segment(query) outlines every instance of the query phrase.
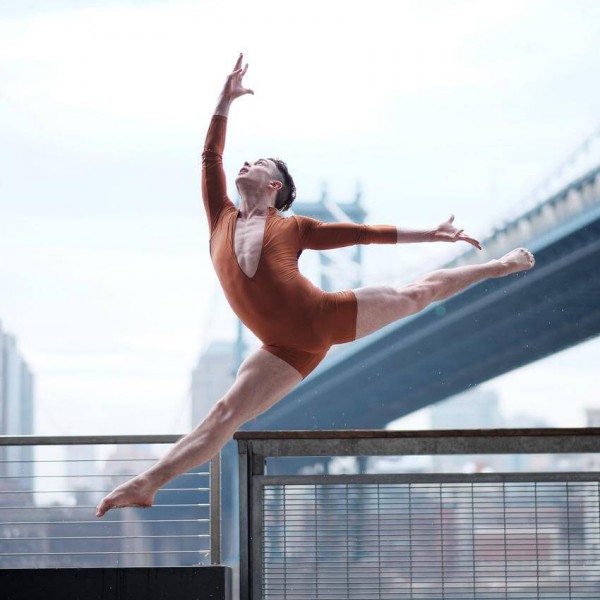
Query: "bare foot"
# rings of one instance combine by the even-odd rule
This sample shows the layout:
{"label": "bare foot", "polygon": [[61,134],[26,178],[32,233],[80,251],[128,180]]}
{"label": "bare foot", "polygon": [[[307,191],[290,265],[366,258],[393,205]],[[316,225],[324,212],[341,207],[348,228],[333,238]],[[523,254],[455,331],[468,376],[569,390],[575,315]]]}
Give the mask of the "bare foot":
{"label": "bare foot", "polygon": [[135,507],[140,507],[147,508],[153,506],[154,497],[157,491],[150,484],[149,480],[142,475],[138,476],[122,484],[101,500],[97,507],[96,516],[101,517],[109,510],[114,508]]}
{"label": "bare foot", "polygon": [[518,248],[509,252],[497,261],[501,268],[499,276],[505,276],[517,272],[530,269],[535,265],[535,259],[532,253],[524,248]]}

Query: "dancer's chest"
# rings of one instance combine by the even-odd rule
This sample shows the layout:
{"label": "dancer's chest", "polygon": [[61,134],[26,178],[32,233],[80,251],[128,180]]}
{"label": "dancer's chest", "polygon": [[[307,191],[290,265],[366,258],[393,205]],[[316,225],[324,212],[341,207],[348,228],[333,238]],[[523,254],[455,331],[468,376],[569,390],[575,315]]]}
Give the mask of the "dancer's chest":
{"label": "dancer's chest", "polygon": [[248,278],[253,278],[258,269],[264,244],[264,240],[267,220],[267,216],[263,217],[253,217],[249,219],[236,219],[234,225],[234,253],[239,267]]}

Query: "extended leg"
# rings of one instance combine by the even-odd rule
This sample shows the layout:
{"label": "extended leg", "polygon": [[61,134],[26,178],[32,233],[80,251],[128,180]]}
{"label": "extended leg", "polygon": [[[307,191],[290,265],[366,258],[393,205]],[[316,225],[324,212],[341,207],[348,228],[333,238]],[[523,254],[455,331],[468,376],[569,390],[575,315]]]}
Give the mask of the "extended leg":
{"label": "extended leg", "polygon": [[122,484],[102,500],[97,507],[97,516],[101,517],[109,509],[127,506],[152,506],[155,495],[159,488],[172,479],[196,466],[203,464],[213,457],[225,444],[241,425],[265,411],[282,398],[303,379],[300,373],[284,361],[263,349],[259,349],[244,361],[231,388],[215,405],[204,420],[191,432],[178,441],[165,456],[152,467],[140,475]]}
{"label": "extended leg", "polygon": [[535,262],[532,253],[519,247],[498,260],[493,260],[481,265],[471,265],[449,269],[443,269],[430,273],[412,284],[399,288],[381,286],[361,288],[354,290],[358,304],[356,331],[356,339],[363,337],[397,320],[420,311],[433,302],[445,299],[473,284],[484,279],[503,276],[533,267]]}

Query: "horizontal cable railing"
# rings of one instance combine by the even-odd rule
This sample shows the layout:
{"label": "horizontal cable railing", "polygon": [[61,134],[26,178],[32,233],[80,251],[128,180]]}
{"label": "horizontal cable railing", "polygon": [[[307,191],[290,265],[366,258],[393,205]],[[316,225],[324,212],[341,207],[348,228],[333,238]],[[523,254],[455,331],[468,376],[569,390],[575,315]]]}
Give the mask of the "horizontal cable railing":
{"label": "horizontal cable railing", "polygon": [[155,463],[181,435],[138,435],[128,436],[0,436],[0,568],[124,567],[182,566],[220,564],[220,455],[216,455],[210,462],[180,476],[159,490],[150,509],[130,508],[110,510],[101,518],[96,517],[96,507],[100,500],[117,486],[142,472]]}
{"label": "horizontal cable railing", "polygon": [[[431,599],[600,599],[600,429],[556,429],[542,430],[437,431],[425,432],[365,431],[237,432],[240,460],[241,568],[241,600],[382,598]],[[443,472],[460,466],[459,458],[479,457],[481,464],[512,465],[512,471],[490,472],[489,465],[480,472]],[[359,472],[328,474],[334,457],[356,457]],[[395,472],[379,472],[373,457],[394,458],[399,458]],[[409,456],[427,456],[433,459],[417,469]],[[403,463],[414,471],[402,472]]]}

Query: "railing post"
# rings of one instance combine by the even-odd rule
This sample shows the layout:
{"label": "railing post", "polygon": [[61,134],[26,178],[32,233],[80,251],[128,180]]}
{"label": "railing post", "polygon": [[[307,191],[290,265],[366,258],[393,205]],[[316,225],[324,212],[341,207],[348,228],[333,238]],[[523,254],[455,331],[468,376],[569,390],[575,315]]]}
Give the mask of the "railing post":
{"label": "railing post", "polygon": [[264,501],[263,486],[257,483],[257,478],[265,474],[265,458],[262,454],[258,454],[253,447],[250,462],[251,467],[249,495],[250,503],[249,511],[250,527],[251,570],[250,572],[251,600],[263,600],[263,558],[264,546],[263,541],[264,537],[263,532],[263,515]]}
{"label": "railing post", "polygon": [[239,500],[240,520],[239,524],[240,544],[240,600],[250,600],[251,596],[251,553],[250,522],[249,513],[251,504],[251,500],[249,496],[251,471],[251,452],[247,441],[238,440],[239,464]]}
{"label": "railing post", "polygon": [[257,487],[255,481],[255,475],[264,475],[264,457],[254,453],[252,441],[238,441],[239,460],[240,526],[240,600],[261,600],[262,596],[261,588],[262,584],[262,489]]}
{"label": "railing post", "polygon": [[211,556],[211,565],[217,565],[221,563],[221,453],[220,451],[210,460],[210,534]]}

